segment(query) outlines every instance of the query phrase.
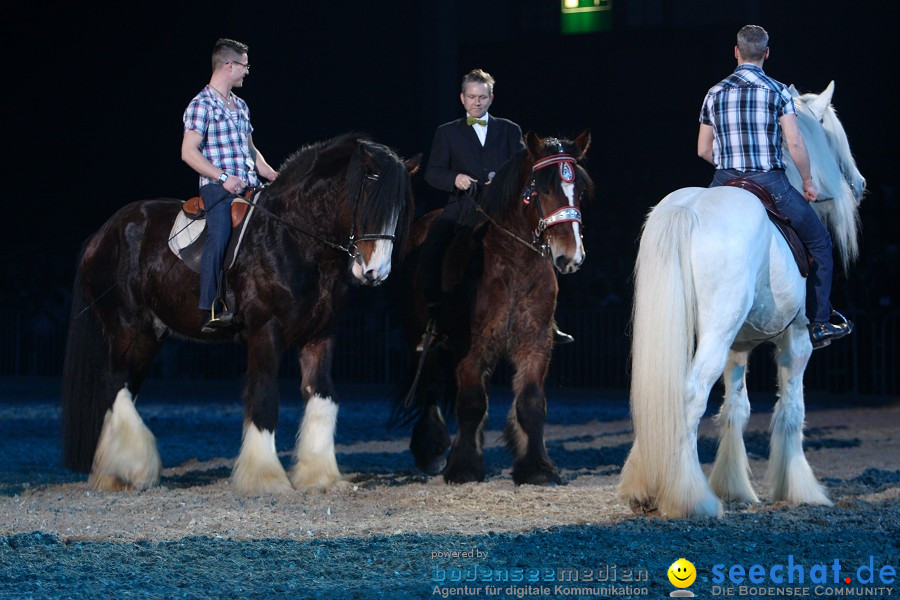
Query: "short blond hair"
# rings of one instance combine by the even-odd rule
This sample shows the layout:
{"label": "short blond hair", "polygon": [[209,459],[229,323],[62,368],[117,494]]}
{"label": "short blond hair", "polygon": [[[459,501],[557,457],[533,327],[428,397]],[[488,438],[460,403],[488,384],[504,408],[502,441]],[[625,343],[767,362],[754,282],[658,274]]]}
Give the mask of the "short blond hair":
{"label": "short blond hair", "polygon": [[494,78],[484,70],[475,68],[464,76],[462,80],[461,91],[465,93],[467,85],[471,83],[481,84],[485,84],[487,87],[489,95],[493,96],[493,90],[495,82]]}

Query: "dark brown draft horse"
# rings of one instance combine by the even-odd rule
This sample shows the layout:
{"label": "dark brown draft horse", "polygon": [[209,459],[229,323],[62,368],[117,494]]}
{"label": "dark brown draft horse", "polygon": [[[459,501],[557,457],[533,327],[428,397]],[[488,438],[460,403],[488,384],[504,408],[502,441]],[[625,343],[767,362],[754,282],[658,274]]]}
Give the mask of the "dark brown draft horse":
{"label": "dark brown draft horse", "polygon": [[[405,162],[389,149],[353,133],[302,148],[282,165],[279,178],[263,191],[243,242],[243,249],[226,277],[236,299],[235,317],[244,327],[239,333],[222,333],[221,341],[246,341],[248,350],[243,440],[231,479],[240,493],[261,493],[327,487],[341,480],[335,457],[333,439],[338,409],[330,374],[335,320],[350,280],[374,286],[389,276],[393,252],[404,246],[412,213],[412,197],[409,176],[418,166],[419,155]],[[164,339],[170,334],[200,339],[199,280],[168,248],[167,239],[181,201],[160,199],[132,203],[117,211],[86,244],[79,262],[64,372],[63,415],[64,463],[74,470],[90,471],[90,485],[99,490],[143,489],[158,483],[160,462],[155,440],[136,412],[133,401]],[[281,355],[288,347],[298,347],[306,409],[294,452],[294,464],[288,476],[277,456],[274,435],[278,417],[278,374]]]}
{"label": "dark brown draft horse", "polygon": [[[487,222],[475,229],[473,247],[460,284],[445,296],[437,330],[446,338],[428,350],[417,387],[410,392],[411,399],[395,413],[400,421],[415,422],[410,446],[419,468],[433,475],[441,471],[449,484],[484,480],[483,429],[487,414],[486,382],[500,357],[508,358],[515,370],[513,382],[514,399],[503,437],[516,459],[512,475],[516,484],[559,484],[559,472],[547,454],[544,441],[546,406],[544,387],[553,345],[551,324],[556,306],[557,284],[554,268],[564,274],[575,272],[586,257],[581,234],[581,202],[593,194],[593,183],[580,164],[590,144],[590,134],[586,130],[574,142],[526,134],[526,147],[507,162],[478,198]],[[426,324],[421,273],[416,270],[417,252],[438,212],[427,214],[413,226],[411,256],[404,262],[403,289],[414,292],[406,295],[407,341],[413,349]],[[451,444],[438,402],[455,407],[458,431],[446,462],[443,455]],[[454,269],[447,260],[444,289],[448,289],[446,274]]]}

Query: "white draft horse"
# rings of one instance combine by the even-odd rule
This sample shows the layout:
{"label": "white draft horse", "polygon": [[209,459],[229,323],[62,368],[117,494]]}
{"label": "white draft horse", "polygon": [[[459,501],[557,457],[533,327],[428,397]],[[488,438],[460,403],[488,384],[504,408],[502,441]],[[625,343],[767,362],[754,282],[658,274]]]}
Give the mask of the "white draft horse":
{"label": "white draft horse", "polygon": [[[623,469],[618,493],[637,512],[657,511],[671,517],[723,514],[721,500],[759,502],[749,478],[750,471],[742,434],[751,412],[746,387],[746,369],[750,350],[767,340],[775,344],[779,392],[770,427],[769,479],[772,499],[795,504],[831,504],[804,456],[802,445],[804,417],[802,378],[812,351],[805,314],[806,282],[801,276],[785,240],[768,219],[762,203],[748,191],[730,187],[680,189],[666,196],[651,212],[645,222],[635,270],[631,402],[636,439]],[[857,209],[866,186],[850,152],[846,135],[831,105],[833,81],[823,93],[798,95],[792,86],[799,124],[810,156],[812,176],[823,200],[813,206],[831,231],[845,268],[857,256]],[[697,431],[713,384],[722,375],[725,389],[724,402],[716,419],[719,429],[719,447],[708,483],[697,454]],[[788,159],[787,172],[794,187],[801,189],[799,173]]]}

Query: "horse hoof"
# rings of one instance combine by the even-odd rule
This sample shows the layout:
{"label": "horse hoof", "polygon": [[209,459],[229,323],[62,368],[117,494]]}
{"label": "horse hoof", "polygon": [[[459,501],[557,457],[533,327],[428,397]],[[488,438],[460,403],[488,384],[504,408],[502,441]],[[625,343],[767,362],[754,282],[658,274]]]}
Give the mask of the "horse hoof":
{"label": "horse hoof", "polygon": [[421,471],[430,476],[435,476],[441,474],[447,465],[447,461],[445,457],[439,456],[427,463],[423,464],[417,462],[417,468]]}
{"label": "horse hoof", "polygon": [[540,471],[526,476],[516,477],[515,474],[513,478],[516,485],[533,485],[549,487],[557,487],[563,483],[561,478],[557,472],[550,472]]}
{"label": "horse hoof", "polygon": [[651,499],[641,501],[633,498],[629,500],[629,507],[632,511],[634,513],[638,515],[647,515],[658,512],[658,508],[656,505],[655,500]]}
{"label": "horse hoof", "polygon": [[456,468],[449,466],[444,470],[444,479],[447,484],[459,484],[475,482],[483,482],[485,478],[484,470]]}

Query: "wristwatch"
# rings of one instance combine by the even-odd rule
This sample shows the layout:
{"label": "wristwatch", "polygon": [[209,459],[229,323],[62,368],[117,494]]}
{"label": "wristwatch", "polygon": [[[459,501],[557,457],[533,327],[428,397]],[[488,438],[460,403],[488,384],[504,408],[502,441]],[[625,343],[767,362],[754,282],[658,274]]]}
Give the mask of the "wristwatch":
{"label": "wristwatch", "polygon": [[228,177],[229,177],[227,173],[223,172],[223,173],[219,175],[218,180],[219,181],[224,184],[227,181]]}

